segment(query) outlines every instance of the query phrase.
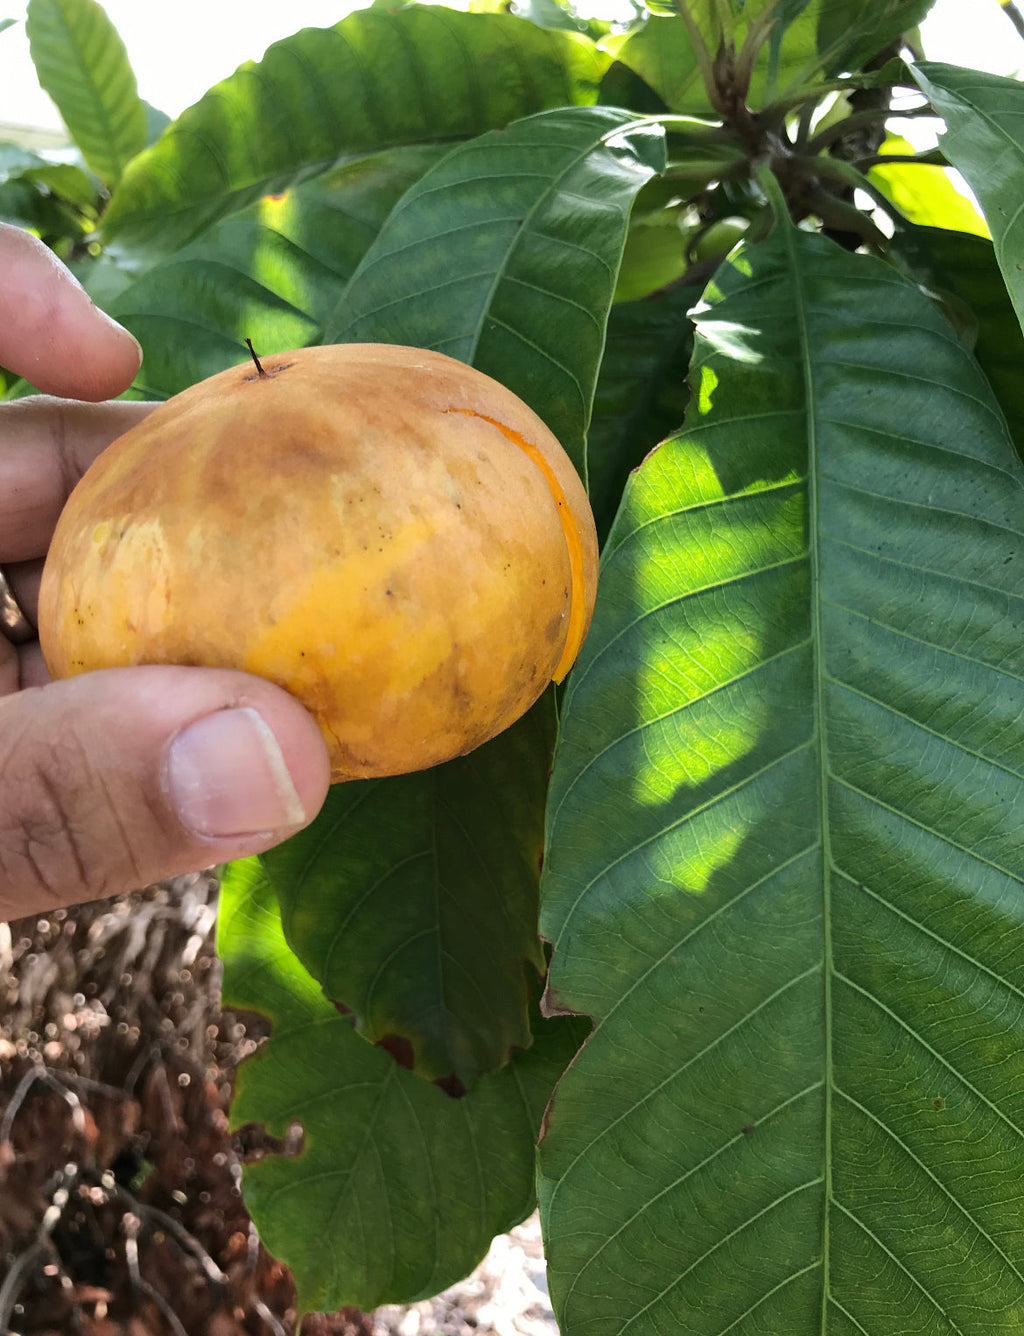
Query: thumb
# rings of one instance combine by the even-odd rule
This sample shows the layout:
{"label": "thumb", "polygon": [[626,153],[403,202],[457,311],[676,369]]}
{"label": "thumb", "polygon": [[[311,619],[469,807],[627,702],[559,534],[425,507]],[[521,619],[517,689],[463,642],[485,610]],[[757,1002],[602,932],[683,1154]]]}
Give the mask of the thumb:
{"label": "thumb", "polygon": [[268,681],[236,671],[162,666],[102,670],[28,690],[0,699],[0,919],[20,917],[68,904],[127,892],[161,879],[264,850],[310,822],[322,804],[330,780],[327,750],[315,721],[294,698]]}

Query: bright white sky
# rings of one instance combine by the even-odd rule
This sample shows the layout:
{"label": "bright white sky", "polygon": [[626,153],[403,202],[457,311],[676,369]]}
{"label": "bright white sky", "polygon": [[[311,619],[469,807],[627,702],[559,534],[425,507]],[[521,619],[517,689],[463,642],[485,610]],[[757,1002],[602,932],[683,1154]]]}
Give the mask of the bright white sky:
{"label": "bright white sky", "polygon": [[[362,3],[345,0],[182,0],[161,4],[151,0],[103,0],[104,6],[122,36],[138,78],[140,95],[173,117],[246,59],[258,58],[269,44],[305,26],[329,26]],[[1024,45],[995,0],[939,0],[922,29],[928,58],[1006,74],[1016,74],[1024,64]],[[22,24],[0,34],[0,122],[59,129],[60,120],[52,104],[36,83]],[[17,0],[0,0],[0,15],[23,19],[26,5]],[[579,7],[583,13],[608,13],[609,0],[583,0]]]}

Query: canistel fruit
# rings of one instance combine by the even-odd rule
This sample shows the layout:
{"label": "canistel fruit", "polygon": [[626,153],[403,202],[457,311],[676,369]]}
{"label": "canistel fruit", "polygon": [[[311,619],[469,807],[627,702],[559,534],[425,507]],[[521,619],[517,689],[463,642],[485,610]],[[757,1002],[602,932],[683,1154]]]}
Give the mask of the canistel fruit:
{"label": "canistel fruit", "polygon": [[313,713],[329,745],[334,781],[415,771],[466,753],[509,726],[573,663],[590,623],[597,582],[597,539],[586,494],[569,458],[539,417],[494,379],[439,353],[392,345],[350,344],[297,349],[221,372],[168,400],[106,450],[81,479],[60,517],[44,569],[38,628],[47,667],[54,678],[117,665],[191,664],[244,669],[284,686]]}

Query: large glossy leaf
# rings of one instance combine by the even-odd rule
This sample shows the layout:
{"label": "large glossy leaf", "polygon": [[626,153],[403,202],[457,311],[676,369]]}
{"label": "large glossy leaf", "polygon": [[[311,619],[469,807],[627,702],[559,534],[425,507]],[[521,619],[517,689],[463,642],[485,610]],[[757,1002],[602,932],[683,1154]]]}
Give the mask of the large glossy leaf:
{"label": "large glossy leaf", "polygon": [[1024,86],[1017,80],[934,62],[922,62],[914,66],[912,73],[948,127],[939,140],[944,153],[967,181],[979,201],[992,235],[995,253],[1019,321],[1024,324],[1024,106]]}
{"label": "large glossy leaf", "polygon": [[351,1011],[358,1034],[383,1046],[419,1075],[455,1088],[471,1088],[483,1073],[502,1067],[514,1049],[530,1047],[530,975],[537,980],[546,966],[537,935],[537,892],[543,836],[543,810],[554,739],[553,709],[550,694],[502,737],[457,760],[419,774],[335,786],[316,824],[262,858],[277,894],[287,941],[332,1001]]}
{"label": "large glossy leaf", "polygon": [[267,1248],[291,1267],[297,1284],[300,1311],[411,1301],[434,1294],[472,1269],[496,1233],[512,1226],[533,1208],[534,1141],[546,1098],[579,1039],[578,1026],[538,1021],[536,1044],[501,1074],[484,1080],[466,1099],[454,1100],[397,1066],[386,1053],[361,1041],[286,947],[274,896],[254,859],[232,865],[221,892],[217,948],[225,963],[224,1004],[260,1012],[274,1023],[271,1038],[240,1067],[231,1126],[262,1122],[272,1136],[284,1137],[296,1118],[305,1132],[301,1152],[296,1158],[271,1154],[243,1169],[244,1198]]}
{"label": "large glossy leaf", "polygon": [[[446,151],[440,146],[415,146],[366,157],[321,174],[278,196],[266,197],[222,221],[168,259],[154,266],[102,304],[141,341],[146,353],[135,386],[148,397],[163,398],[248,357],[243,340],[250,337],[259,352],[270,353],[322,342],[325,322],[361,258],[400,196]],[[102,296],[87,273],[80,275],[98,301]]]}
{"label": "large glossy leaf", "polygon": [[606,345],[596,389],[587,441],[587,461],[590,499],[602,543],[610,528],[628,475],[655,446],[681,425],[689,395],[687,371],[692,342],[692,324],[687,314],[699,295],[692,288],[676,287],[643,300],[616,304],[610,313]]}
{"label": "large glossy leaf", "polygon": [[146,109],[138,95],[136,81],[122,40],[97,0],[29,0],[26,29],[39,82],[54,101],[72,137],[91,169],[109,186],[117,185],[127,163],[145,146],[147,135]]}
{"label": "large glossy leaf", "polygon": [[219,218],[265,193],[283,190],[300,175],[322,170],[339,158],[413,143],[468,137],[550,106],[593,102],[608,59],[581,35],[544,29],[508,14],[462,14],[439,5],[360,10],[329,29],[306,29],[271,46],[259,63],[248,63],[189,108],[134,164],[111,202],[104,224],[105,235],[130,238],[135,245],[174,247],[190,239]]}
{"label": "large glossy leaf", "polygon": [[898,1333],[1012,1334],[1024,1323],[1024,1251],[1019,1184],[1024,1163],[1024,710],[1024,477],[987,383],[934,304],[888,266],[788,226],[724,264],[697,323],[689,422],[634,474],[605,552],[595,622],[566,699],[550,802],[541,928],[552,941],[551,1004],[593,1015],[596,1028],[555,1092],[541,1149],[541,1194],[552,1294],[564,1335],[851,1336]]}
{"label": "large glossy leaf", "polygon": [[328,331],[328,339],[404,343],[433,348],[471,364],[500,380],[536,409],[584,474],[584,437],[632,201],[642,184],[665,166],[662,129],[610,108],[572,108],[542,113],[458,147],[407,192],[358,268]]}
{"label": "large glossy leaf", "polygon": [[964,304],[974,318],[972,349],[997,398],[1019,454],[1024,461],[1024,337],[998,267],[992,243],[987,239],[941,228],[918,227],[896,230],[888,251],[915,280],[937,293],[941,301],[949,294]]}

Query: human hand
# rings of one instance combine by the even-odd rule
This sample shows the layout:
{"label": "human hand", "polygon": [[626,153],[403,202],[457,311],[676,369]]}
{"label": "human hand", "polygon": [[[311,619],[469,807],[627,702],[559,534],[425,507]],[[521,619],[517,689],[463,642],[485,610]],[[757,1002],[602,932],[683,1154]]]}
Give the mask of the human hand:
{"label": "human hand", "polygon": [[153,408],[145,403],[101,402],[129,387],[142,356],[133,338],[98,309],[51,252],[27,233],[0,223],[0,365],[24,376],[48,395],[0,404],[0,573],[25,619],[5,632],[0,625],[0,920],[136,889],[150,882],[266,849],[312,820],[328,790],[329,766],[325,744],[313,719],[293,697],[265,680],[230,670],[163,666],[111,669],[50,683],[33,630],[42,563],[58,516],[72,487],[98,453]]}

